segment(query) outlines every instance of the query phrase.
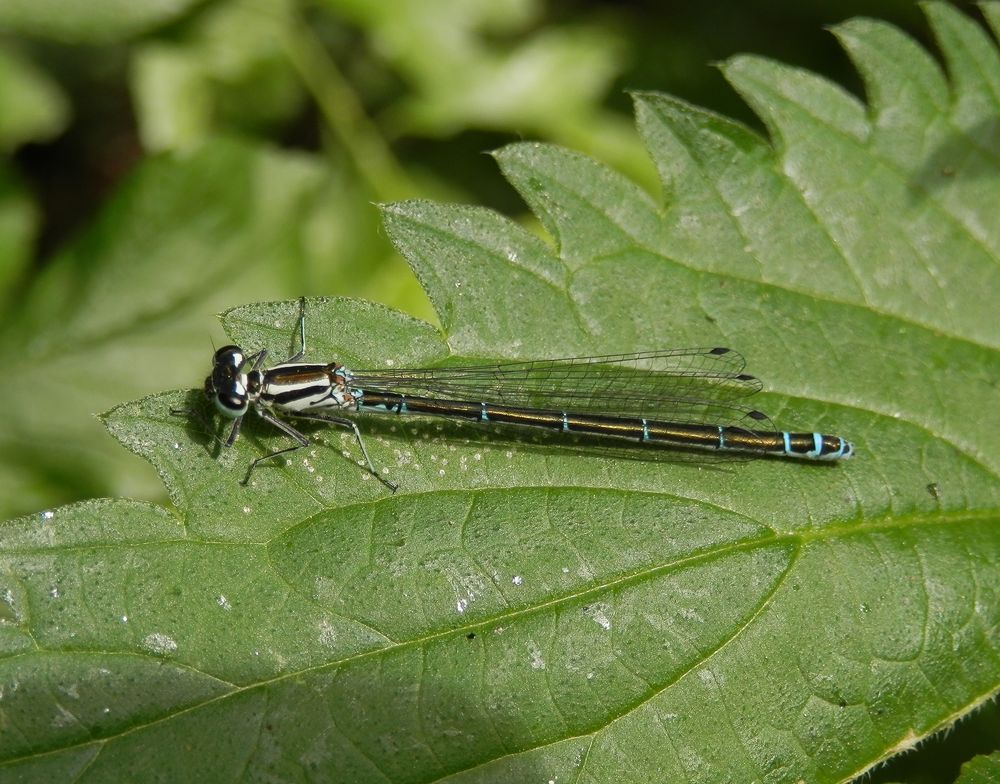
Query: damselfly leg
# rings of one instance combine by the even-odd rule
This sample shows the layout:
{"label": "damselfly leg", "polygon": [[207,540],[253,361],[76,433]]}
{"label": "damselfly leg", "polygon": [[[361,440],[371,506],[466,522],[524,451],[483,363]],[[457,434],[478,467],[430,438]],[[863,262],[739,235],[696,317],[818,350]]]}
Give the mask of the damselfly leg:
{"label": "damselfly leg", "polygon": [[[352,420],[318,414],[294,414],[299,419],[322,422],[352,430],[365,461],[364,469],[393,492],[398,491],[398,485],[380,475],[371,460],[358,427]],[[242,484],[247,485],[253,471],[259,463],[278,456],[291,453],[308,446],[312,443],[310,439],[287,423],[264,410],[257,410],[258,415],[297,442],[296,444],[255,459],[250,464]]]}
{"label": "damselfly leg", "polygon": [[298,362],[305,353],[305,299],[300,301],[298,327],[299,349],[284,362],[267,370],[262,369],[269,353],[266,348],[248,356],[236,345],[223,346],[214,353],[212,372],[205,381],[205,393],[214,403],[217,411],[234,421],[223,446],[232,447],[239,435],[244,417],[252,409],[261,418],[296,442],[292,445],[257,458],[251,462],[242,483],[247,485],[254,470],[262,462],[294,452],[313,443],[308,437],[275,414],[276,409],[289,417],[323,422],[352,430],[364,458],[364,466],[371,475],[394,492],[399,487],[380,475],[371,460],[358,427],[351,420],[319,413],[316,409],[344,407],[344,380],[333,375],[332,366],[302,364]]}

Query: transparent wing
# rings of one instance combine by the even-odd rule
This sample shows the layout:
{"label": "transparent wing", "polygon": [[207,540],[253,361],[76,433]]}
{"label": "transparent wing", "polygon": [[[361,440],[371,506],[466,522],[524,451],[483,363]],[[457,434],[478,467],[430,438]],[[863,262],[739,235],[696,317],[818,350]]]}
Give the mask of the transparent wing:
{"label": "transparent wing", "polygon": [[760,380],[743,372],[745,361],[739,353],[727,348],[694,348],[587,357],[581,357],[481,365],[354,372],[354,385],[364,389],[444,399],[502,404],[512,406],[620,416],[639,416],[654,419],[772,429],[766,417],[738,402],[762,389]]}

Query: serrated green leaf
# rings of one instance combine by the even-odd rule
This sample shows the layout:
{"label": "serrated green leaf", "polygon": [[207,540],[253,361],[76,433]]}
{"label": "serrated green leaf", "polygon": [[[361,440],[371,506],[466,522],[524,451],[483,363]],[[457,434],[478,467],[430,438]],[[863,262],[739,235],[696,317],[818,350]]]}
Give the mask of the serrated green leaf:
{"label": "serrated green leaf", "polygon": [[872,784],[895,784],[900,781],[909,784],[935,784],[939,782],[955,782],[959,777],[963,763],[972,760],[995,746],[1000,709],[1000,705],[994,700],[983,704],[975,710],[970,712],[944,732],[939,733],[932,737],[920,740],[919,745],[903,754],[898,755],[868,774]]}
{"label": "serrated green leaf", "polygon": [[978,756],[964,765],[960,776],[955,784],[996,784],[1000,779],[1000,751],[991,755]]}
{"label": "serrated green leaf", "polygon": [[[317,443],[257,470],[248,488],[238,484],[250,460],[287,443],[263,422],[248,420],[236,445],[224,450],[200,392],[171,392],[120,406],[105,416],[112,433],[161,472],[178,514],[125,502],[96,502],[2,524],[0,571],[1,708],[19,731],[0,734],[0,770],[32,782],[60,772],[80,779],[420,781],[847,781],[972,710],[1000,689],[1000,501],[997,387],[1000,328],[989,306],[1000,286],[1000,228],[992,218],[1000,180],[977,169],[990,155],[974,132],[1000,117],[1000,97],[988,102],[1000,65],[964,56],[982,37],[953,11],[934,4],[929,13],[953,72],[950,100],[941,101],[926,59],[883,25],[855,21],[837,31],[879,97],[873,109],[817,77],[757,58],[731,59],[723,71],[766,121],[773,144],[735,123],[658,94],[636,95],[638,125],[669,196],[662,206],[595,161],[550,145],[518,144],[496,154],[504,172],[538,215],[554,247],[487,210],[415,201],[385,207],[386,229],[426,289],[444,329],[352,299],[307,301],[307,358],[340,359],[357,368],[638,350],[677,345],[734,345],[768,385],[758,404],[783,427],[838,432],[856,441],[857,457],[839,466],[763,460],[732,465],[669,460],[665,453],[586,453],[544,433],[515,434],[403,417],[359,418],[373,462],[402,487],[394,496],[363,472],[352,433],[304,427]],[[223,318],[231,339],[280,360],[293,352],[298,302],[288,301],[236,308]],[[126,682],[156,672],[147,691],[111,704]],[[897,87],[912,56],[922,95]],[[870,54],[886,45],[896,54],[892,69]]]}

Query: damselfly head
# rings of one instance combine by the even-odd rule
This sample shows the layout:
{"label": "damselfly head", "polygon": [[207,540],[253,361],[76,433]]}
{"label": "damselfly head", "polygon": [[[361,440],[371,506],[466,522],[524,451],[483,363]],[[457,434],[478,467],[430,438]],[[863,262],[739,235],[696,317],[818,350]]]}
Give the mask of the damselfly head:
{"label": "damselfly head", "polygon": [[211,400],[220,414],[229,418],[237,418],[242,416],[248,411],[249,401],[246,375],[241,372],[241,367],[245,361],[245,356],[240,348],[235,346],[226,346],[217,350],[213,358],[213,371],[205,380],[205,395]]}

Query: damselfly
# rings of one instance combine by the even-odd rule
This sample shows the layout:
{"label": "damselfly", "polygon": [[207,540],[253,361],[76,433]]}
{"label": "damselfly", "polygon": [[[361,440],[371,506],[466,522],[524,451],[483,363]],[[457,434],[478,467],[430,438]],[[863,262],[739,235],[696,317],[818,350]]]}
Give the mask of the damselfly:
{"label": "damselfly", "polygon": [[764,414],[737,402],[761,390],[759,379],[743,372],[744,358],[732,349],[718,347],[671,350],[486,365],[387,370],[353,371],[338,362],[305,363],[305,303],[302,299],[298,325],[299,351],[283,362],[265,370],[266,348],[248,356],[240,346],[228,345],[216,350],[204,390],[220,414],[233,421],[225,446],[233,446],[245,416],[251,410],[296,443],[252,460],[242,483],[246,484],[257,464],[310,445],[310,439],[277,415],[324,422],[351,430],[356,437],[367,471],[393,491],[398,488],[374,468],[355,420],[324,413],[331,410],[426,415],[478,422],[532,426],[565,433],[614,438],[675,448],[828,461],[850,458],[854,446],[840,436],[777,431]]}

